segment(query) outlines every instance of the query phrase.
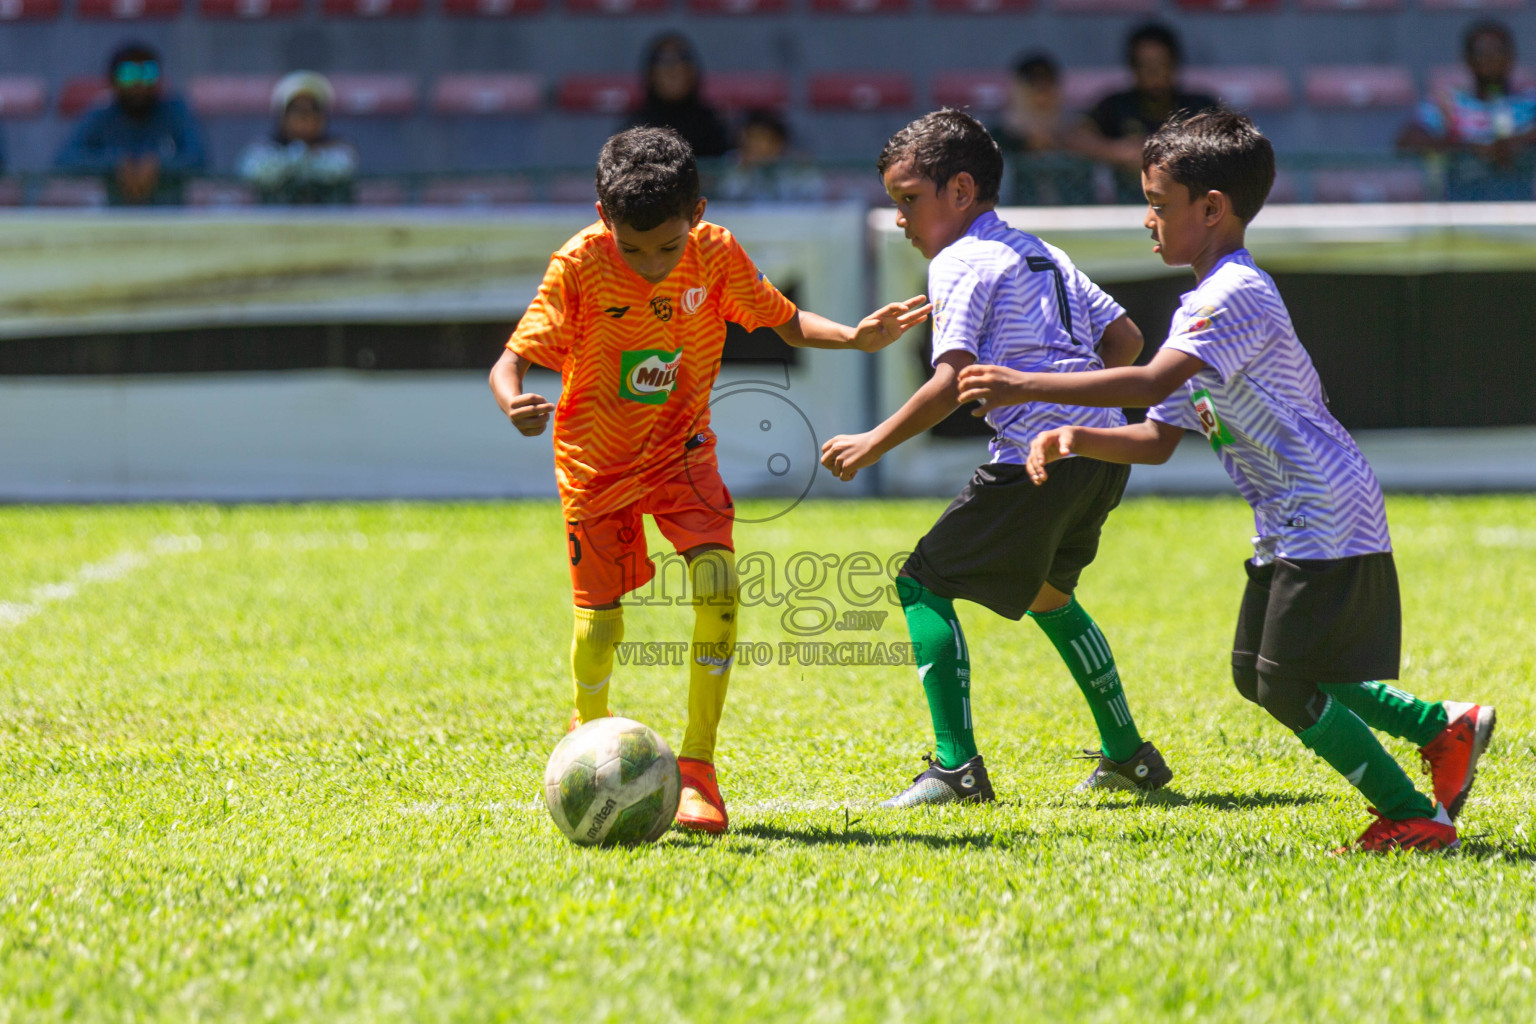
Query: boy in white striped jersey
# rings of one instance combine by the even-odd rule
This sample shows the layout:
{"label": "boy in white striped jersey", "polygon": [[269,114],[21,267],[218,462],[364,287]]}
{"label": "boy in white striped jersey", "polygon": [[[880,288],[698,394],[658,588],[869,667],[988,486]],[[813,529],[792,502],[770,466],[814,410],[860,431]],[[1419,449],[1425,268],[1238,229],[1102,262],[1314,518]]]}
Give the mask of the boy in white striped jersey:
{"label": "boy in white striped jersey", "polygon": [[[935,730],[936,755],[908,788],[885,803],[889,807],[990,800],[995,798],[974,735],[970,699],[970,659],[953,600],[969,599],[1013,620],[1029,615],[1056,647],[1088,703],[1101,739],[1095,769],[1079,788],[1157,789],[1172,777],[1159,751],[1136,730],[1109,644],[1074,595],[1079,576],[1096,554],[1101,527],[1122,494],[1128,468],[1079,458],[1044,489],[1032,486],[1023,466],[1030,439],[1043,428],[1087,420],[1111,427],[1125,422],[1120,410],[1037,407],[1005,410],[992,418],[991,456],[919,543],[896,579]],[[904,441],[937,424],[958,408],[955,381],[959,369],[978,359],[1060,375],[1132,363],[1142,349],[1141,334],[1122,308],[1084,276],[1060,250],[1003,223],[994,212],[1004,164],[996,144],[979,121],[958,110],[940,110],[915,121],[889,139],[877,165],[907,237],[931,261],[929,279],[934,310],[933,375],[895,414],[866,434],[834,437],[823,446],[823,463],[845,481]]]}
{"label": "boy in white striped jersey", "polygon": [[[1495,723],[1494,709],[1473,704],[1429,703],[1375,680],[1398,676],[1401,624],[1398,588],[1380,485],[1350,436],[1328,411],[1319,379],[1271,278],[1257,268],[1243,244],[1246,226],[1262,206],[1274,178],[1274,150],[1249,120],[1230,111],[1215,111],[1170,123],[1146,140],[1142,176],[1150,208],[1145,223],[1165,264],[1193,267],[1199,283],[1176,312],[1168,340],[1147,366],[1071,375],[1020,374],[1005,367],[971,366],[960,374],[962,400],[980,400],[986,410],[1032,402],[1150,407],[1146,423],[1110,429],[1071,426],[1045,431],[1033,440],[1027,467],[1036,483],[1047,480],[1046,465],[1071,454],[1124,463],[1164,463],[1188,429],[1202,431],[1254,511],[1257,531],[1232,652],[1234,681],[1244,697],[1261,705],[1371,800],[1376,820],[1353,846],[1365,850],[1455,848],[1459,843],[1454,823]],[[1421,795],[1372,734],[1371,727],[1416,742],[1433,779],[1434,800]]]}

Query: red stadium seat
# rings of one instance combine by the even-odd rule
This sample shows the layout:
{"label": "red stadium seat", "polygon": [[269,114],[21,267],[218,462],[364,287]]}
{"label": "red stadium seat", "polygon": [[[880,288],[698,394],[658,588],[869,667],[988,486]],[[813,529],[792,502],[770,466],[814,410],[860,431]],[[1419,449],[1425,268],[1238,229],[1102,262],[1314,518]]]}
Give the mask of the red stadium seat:
{"label": "red stadium seat", "polygon": [[104,207],[107,202],[105,183],[101,179],[87,178],[49,178],[43,185],[37,198],[37,205],[47,207]]}
{"label": "red stadium seat", "polygon": [[322,9],[324,14],[331,17],[408,17],[420,14],[423,6],[422,0],[323,0]]}
{"label": "red stadium seat", "polygon": [[186,198],[189,206],[198,207],[238,207],[254,205],[257,198],[251,188],[236,182],[225,182],[202,180],[193,180],[187,185]]}
{"label": "red stadium seat", "polygon": [[76,12],[81,19],[137,20],[146,19],[174,18],[182,12],[183,0],[79,0]]}
{"label": "red stadium seat", "polygon": [[419,92],[419,81],[413,76],[405,74],[375,74],[371,75],[333,75],[330,79],[336,95],[334,111],[338,115],[361,116],[397,116],[411,114],[416,110]]}
{"label": "red stadium seat", "polygon": [[1157,11],[1159,7],[1158,0],[1053,0],[1052,7],[1058,12],[1074,14],[1130,13],[1151,13]]}
{"label": "red stadium seat", "polygon": [[1313,183],[1313,202],[1411,202],[1424,200],[1426,195],[1423,171],[1417,168],[1393,168],[1378,170],[1322,170],[1315,172]]}
{"label": "red stadium seat", "polygon": [[1335,66],[1310,68],[1306,74],[1305,90],[1308,103],[1314,107],[1324,109],[1354,109],[1404,107],[1415,103],[1417,94],[1411,75],[1407,68],[1392,66]]}
{"label": "red stadium seat", "polygon": [[729,15],[752,14],[783,14],[790,10],[789,0],[689,0],[688,5],[689,11],[696,14],[724,14]]}
{"label": "red stadium seat", "polygon": [[1011,74],[1001,71],[942,72],[934,76],[931,86],[931,99],[934,106],[948,106],[986,112],[995,111],[1006,105],[1011,88]]}
{"label": "red stadium seat", "polygon": [[112,94],[110,86],[104,77],[94,76],[87,76],[68,80],[60,92],[58,102],[58,111],[61,116],[73,117],[110,100]]}
{"label": "red stadium seat", "polygon": [[1035,0],[931,0],[932,7],[937,11],[945,13],[966,14],[1021,13],[1033,9]]}
{"label": "red stadium seat", "polygon": [[509,73],[505,74],[463,74],[445,75],[438,79],[433,88],[431,106],[436,113],[458,115],[503,115],[535,112],[542,106],[544,88],[542,79],[538,75]]}
{"label": "red stadium seat", "polygon": [[566,7],[574,13],[586,14],[623,15],[642,13],[664,13],[670,5],[669,0],[566,0]]}
{"label": "red stadium seat", "polygon": [[267,115],[271,109],[271,96],[278,77],[273,75],[230,75],[226,76],[203,76],[192,79],[188,88],[188,99],[194,110],[203,116],[238,116]]}
{"label": "red stadium seat", "polygon": [[788,106],[790,97],[789,80],[784,76],[772,73],[734,72],[717,72],[706,75],[703,84],[703,93],[709,103],[726,112],[737,112],[755,109],[781,109]]}
{"label": "red stadium seat", "polygon": [[905,74],[894,72],[867,72],[863,73],[826,73],[811,76],[809,80],[809,105],[815,109],[858,111],[910,109],[915,99],[911,79]]}
{"label": "red stadium seat", "polygon": [[1178,6],[1183,10],[1204,13],[1229,13],[1270,12],[1278,10],[1281,5],[1280,0],[1178,0]]}
{"label": "red stadium seat", "polygon": [[635,74],[603,73],[571,75],[562,80],[557,92],[557,105],[568,112],[601,114],[610,116],[625,113],[637,107],[642,97],[640,82]]}
{"label": "red stadium seat", "polygon": [[0,183],[0,206],[7,207],[21,206],[24,196],[24,192],[21,182],[14,179],[2,179]]}
{"label": "red stadium seat", "polygon": [[1380,12],[1396,10],[1402,8],[1402,0],[1300,0],[1300,7],[1305,10],[1328,11],[1361,11]]}
{"label": "red stadium seat", "polygon": [[60,8],[60,0],[0,0],[0,21],[52,19],[58,15]]}
{"label": "red stadium seat", "polygon": [[495,17],[541,13],[545,7],[544,0],[444,0],[443,11],[450,16],[474,16]]}
{"label": "red stadium seat", "polygon": [[429,205],[478,207],[530,203],[536,198],[532,184],[525,178],[476,178],[434,181],[427,184],[422,194],[422,202]]}
{"label": "red stadium seat", "polygon": [[1232,107],[1243,110],[1278,110],[1290,108],[1294,99],[1290,81],[1283,69],[1259,67],[1203,67],[1189,70],[1184,74],[1184,86],[1192,90],[1212,93]]}
{"label": "red stadium seat", "polygon": [[811,6],[815,12],[826,14],[852,14],[856,15],[905,13],[911,9],[911,0],[812,0]]}
{"label": "red stadium seat", "polygon": [[[1469,89],[1472,84],[1471,74],[1464,64],[1436,66],[1430,69],[1428,76],[1428,95],[1439,96],[1457,89]],[[1520,66],[1515,69],[1512,75],[1511,86],[1521,89],[1536,89],[1536,70],[1528,66]]]}
{"label": "red stadium seat", "polygon": [[1511,10],[1526,7],[1526,0],[1422,0],[1423,7],[1432,10]]}
{"label": "red stadium seat", "polygon": [[299,16],[304,10],[304,0],[199,0],[198,10],[203,17],[213,19],[229,19],[260,20],[270,18],[282,18]]}
{"label": "red stadium seat", "polygon": [[1278,170],[1265,205],[1291,204],[1300,202],[1300,189],[1296,176],[1283,170]]}
{"label": "red stadium seat", "polygon": [[46,108],[46,83],[40,78],[20,76],[0,77],[0,117],[9,118],[35,117],[44,113]]}
{"label": "red stadium seat", "polygon": [[1068,68],[1063,71],[1062,91],[1064,104],[1074,110],[1089,109],[1109,94],[1129,88],[1133,84],[1130,72],[1122,67],[1100,67],[1096,68]]}
{"label": "red stadium seat", "polygon": [[546,201],[560,203],[579,203],[590,204],[596,199],[594,176],[589,173],[582,175],[565,174],[557,176],[550,182],[546,197]]}

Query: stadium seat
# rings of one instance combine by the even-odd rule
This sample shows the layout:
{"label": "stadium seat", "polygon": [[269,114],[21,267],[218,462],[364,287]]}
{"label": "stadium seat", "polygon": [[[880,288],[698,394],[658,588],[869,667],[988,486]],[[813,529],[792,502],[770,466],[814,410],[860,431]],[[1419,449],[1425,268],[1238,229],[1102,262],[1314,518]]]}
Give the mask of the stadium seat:
{"label": "stadium seat", "polygon": [[72,118],[96,106],[106,102],[111,98],[111,87],[104,77],[96,76],[86,76],[68,80],[59,93],[58,112],[63,117]]}
{"label": "stadium seat", "polygon": [[186,197],[188,206],[222,208],[250,206],[256,204],[256,195],[249,187],[237,182],[201,180],[192,180],[187,187]]}
{"label": "stadium seat", "polygon": [[0,76],[0,117],[9,118],[35,117],[44,113],[46,108],[46,85],[43,79],[24,76]]}
{"label": "stadium seat", "polygon": [[1281,5],[1280,0],[1178,0],[1178,7],[1182,10],[1200,13],[1236,13],[1269,12],[1278,10]]}
{"label": "stadium seat", "polygon": [[542,105],[544,89],[542,80],[539,75],[510,73],[506,74],[462,74],[444,75],[436,81],[432,93],[431,107],[435,113],[455,115],[510,115],[536,112]]}
{"label": "stadium seat", "polygon": [[857,15],[907,13],[911,7],[911,0],[812,0],[811,7],[814,12],[825,14],[850,14]]}
{"label": "stadium seat", "polygon": [[0,179],[0,207],[15,207],[21,205],[24,197],[24,190],[21,182],[15,179]]}
{"label": "stadium seat", "polygon": [[1341,11],[1345,12],[1356,11],[1381,12],[1399,10],[1402,6],[1402,0],[1300,0],[1300,9],[1318,11]]}
{"label": "stadium seat", "polygon": [[930,0],[933,9],[942,13],[961,14],[983,14],[1004,13],[1011,14],[1029,11],[1035,6],[1034,0]]}
{"label": "stadium seat", "polygon": [[76,15],[82,19],[134,20],[172,18],[182,13],[183,0],[79,0],[76,10]]}
{"label": "stadium seat", "polygon": [[600,73],[567,76],[560,84],[557,93],[557,105],[567,112],[601,114],[611,116],[632,110],[640,103],[641,88],[637,75],[624,73]]}
{"label": "stadium seat", "polygon": [[50,178],[43,183],[37,198],[37,205],[45,207],[103,207],[107,204],[106,186],[102,180],[93,178]]}
{"label": "stadium seat", "polygon": [[1422,201],[1427,197],[1423,171],[1417,168],[1404,167],[1374,170],[1318,170],[1313,177],[1313,201],[1325,203],[1354,202],[1407,202]]}
{"label": "stadium seat", "polygon": [[1278,170],[1273,184],[1266,200],[1266,205],[1293,204],[1301,201],[1301,193],[1298,181],[1295,175],[1282,169]]}
{"label": "stadium seat", "polygon": [[725,112],[732,113],[755,109],[782,109],[790,103],[790,84],[785,76],[772,73],[736,72],[716,72],[706,75],[703,84],[703,93],[709,103]]}
{"label": "stadium seat", "polygon": [[596,198],[594,178],[590,172],[586,174],[565,174],[556,176],[549,185],[545,200],[556,203],[574,203],[591,204]]}
{"label": "stadium seat", "polygon": [[406,74],[336,75],[330,77],[336,95],[334,112],[339,115],[356,116],[398,116],[411,114],[416,110],[419,92],[419,82],[414,76]]}
{"label": "stadium seat", "polygon": [[260,20],[270,18],[296,17],[304,11],[304,0],[199,0],[198,9],[201,16],[212,19],[229,19]]}
{"label": "stadium seat", "polygon": [[[1428,74],[1428,96],[1442,95],[1456,89],[1466,89],[1472,86],[1471,74],[1464,64],[1442,65],[1431,68]],[[1520,66],[1515,69],[1512,75],[1512,85],[1517,88],[1526,89],[1536,89],[1536,70],[1528,66]]]}
{"label": "stadium seat", "polygon": [[1130,72],[1122,67],[1089,67],[1085,68],[1066,68],[1063,72],[1062,88],[1063,102],[1069,109],[1082,110],[1091,108],[1107,95],[1130,87],[1132,83]]}
{"label": "stadium seat", "polygon": [[1189,89],[1213,94],[1232,107],[1242,110],[1281,110],[1290,108],[1294,99],[1290,79],[1281,68],[1253,67],[1202,67],[1189,69],[1184,75],[1184,84]]}
{"label": "stadium seat", "polygon": [[398,181],[386,179],[359,182],[354,191],[354,198],[357,205],[364,206],[399,206],[407,204],[408,194],[404,185]]}
{"label": "stadium seat", "polygon": [[443,9],[445,14],[452,16],[472,16],[495,17],[514,15],[524,15],[541,13],[545,7],[544,0],[444,0]]}
{"label": "stadium seat", "polygon": [[985,112],[996,111],[1006,105],[1011,87],[1011,75],[1004,71],[955,71],[936,74],[931,82],[931,100],[934,106],[949,106]]}
{"label": "stadium seat", "polygon": [[323,0],[322,10],[325,15],[331,17],[411,17],[421,13],[423,5],[422,0]]}
{"label": "stadium seat", "polygon": [[721,14],[732,15],[755,14],[784,14],[791,10],[789,0],[688,0],[688,11],[697,14]]}
{"label": "stadium seat", "polygon": [[620,15],[654,13],[664,13],[670,6],[669,0],[566,0],[566,8],[574,13],[587,14]]}
{"label": "stadium seat", "polygon": [[59,14],[61,0],[0,0],[0,21],[52,19]]}
{"label": "stadium seat", "polygon": [[1354,109],[1404,107],[1413,104],[1417,96],[1412,77],[1407,68],[1395,66],[1335,66],[1310,68],[1306,73],[1305,90],[1307,101],[1311,106],[1322,109]]}
{"label": "stadium seat", "polygon": [[1052,0],[1051,7],[1058,12],[1072,14],[1137,13],[1144,14],[1156,12],[1159,6],[1158,0]]}
{"label": "stadium seat", "polygon": [[490,177],[467,179],[450,179],[429,182],[423,190],[421,199],[424,204],[440,206],[463,206],[478,207],[508,205],[533,202],[536,197],[532,184],[525,178]]}
{"label": "stadium seat", "polygon": [[1422,0],[1422,7],[1431,10],[1461,10],[1506,11],[1524,8],[1527,0]]}
{"label": "stadium seat", "polygon": [[810,107],[822,110],[844,110],[851,111],[896,110],[910,108],[914,101],[913,86],[910,78],[906,74],[895,72],[867,72],[863,73],[825,73],[810,76],[808,86]]}
{"label": "stadium seat", "polygon": [[272,91],[278,79],[276,75],[226,75],[222,76],[202,76],[192,79],[187,90],[189,102],[198,114],[209,117],[267,115],[270,111]]}

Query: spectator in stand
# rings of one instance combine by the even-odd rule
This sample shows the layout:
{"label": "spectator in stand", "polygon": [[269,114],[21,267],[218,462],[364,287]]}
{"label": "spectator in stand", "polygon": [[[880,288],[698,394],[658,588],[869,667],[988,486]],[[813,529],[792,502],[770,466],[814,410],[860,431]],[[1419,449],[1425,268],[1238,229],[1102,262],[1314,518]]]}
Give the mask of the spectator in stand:
{"label": "spectator in stand", "polygon": [[671,128],[683,136],[699,159],[719,158],[731,149],[731,140],[725,121],[701,97],[702,69],[693,45],[684,35],[669,33],[656,38],[647,49],[642,67],[645,95],[641,106],[626,127],[647,126]]}
{"label": "spectator in stand", "polygon": [[180,98],[164,95],[162,65],[159,55],[146,44],[133,43],[116,50],[109,63],[108,77],[112,91],[111,101],[85,115],[54,160],[56,169],[64,173],[105,176],[109,201],[114,205],[173,205],[183,203],[186,178],[205,169],[205,149],[201,131],[189,108]]}
{"label": "spectator in stand", "polygon": [[1043,53],[1022,57],[1015,63],[1008,102],[993,133],[1006,161],[1002,201],[1017,205],[1069,205],[1093,203],[1095,196],[1092,165],[1079,154],[1092,147],[1078,118],[1071,115],[1065,108],[1061,85],[1061,69],[1053,58]]}
{"label": "spectator in stand", "polygon": [[289,74],[278,82],[272,94],[272,109],[277,121],[272,137],[252,143],[242,154],[239,164],[239,175],[257,188],[263,202],[277,204],[331,204],[351,202],[353,185],[358,166],[358,155],[352,144],[329,135],[328,120],[334,104],[334,90],[327,79],[315,72],[300,71]]}
{"label": "spectator in stand", "polygon": [[743,201],[812,201],[824,198],[826,194],[825,182],[815,168],[794,155],[790,149],[791,137],[787,124],[778,114],[767,110],[753,110],[747,114],[738,137],[735,162],[716,185],[715,192],[721,199]]}
{"label": "spectator in stand", "polygon": [[1142,141],[1180,111],[1195,113],[1220,106],[1213,96],[1183,91],[1178,80],[1183,57],[1181,41],[1169,27],[1152,22],[1135,30],[1126,41],[1125,58],[1134,78],[1133,88],[1104,97],[1087,116],[1094,133],[1090,155],[1115,165],[1115,198],[1122,203],[1144,203],[1140,180]]}
{"label": "spectator in stand", "polygon": [[1504,23],[1490,20],[1474,23],[1463,36],[1463,54],[1472,79],[1470,88],[1453,88],[1422,103],[1416,117],[1399,135],[1398,146],[1405,152],[1444,156],[1447,199],[1464,201],[1516,201],[1533,199],[1532,180],[1536,165],[1531,152],[1536,140],[1536,90],[1514,86],[1515,44],[1511,30]]}

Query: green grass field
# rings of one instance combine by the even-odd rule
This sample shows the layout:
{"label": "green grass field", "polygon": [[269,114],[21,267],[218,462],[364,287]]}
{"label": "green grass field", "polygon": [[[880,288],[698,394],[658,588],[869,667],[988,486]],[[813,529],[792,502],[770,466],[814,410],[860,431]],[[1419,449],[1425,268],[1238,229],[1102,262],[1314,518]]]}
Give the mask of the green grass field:
{"label": "green grass field", "polygon": [[[906,667],[748,666],[736,671],[718,761],[735,831],[717,841],[675,834],[637,851],[577,849],[556,834],[539,794],[544,761],[565,727],[570,610],[562,528],[550,504],[0,509],[0,1020],[366,1020],[797,1021],[1528,1020],[1536,1017],[1536,812],[1529,782],[1536,773],[1536,498],[1391,499],[1404,596],[1406,689],[1497,705],[1501,724],[1463,819],[1462,856],[1329,857],[1368,820],[1358,796],[1230,685],[1226,659],[1252,521],[1239,501],[1130,501],[1117,513],[1079,594],[1114,646],[1138,721],[1176,769],[1172,792],[1147,801],[1069,794],[1089,765],[1069,757],[1096,739],[1073,682],[1038,628],[961,604],[974,664],[978,731],[1002,804],[911,813],[872,809],[916,772],[932,741],[917,675]],[[810,504],[766,525],[739,527],[741,551],[893,554],[917,538],[943,502]],[[684,670],[629,667],[615,674],[614,706],[680,740]],[[641,606],[627,615],[628,640],[686,640],[689,609]],[[782,606],[744,608],[741,639],[780,643]],[[899,608],[877,633],[832,633],[827,639],[905,640]]]}

